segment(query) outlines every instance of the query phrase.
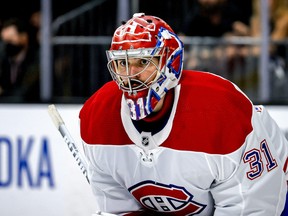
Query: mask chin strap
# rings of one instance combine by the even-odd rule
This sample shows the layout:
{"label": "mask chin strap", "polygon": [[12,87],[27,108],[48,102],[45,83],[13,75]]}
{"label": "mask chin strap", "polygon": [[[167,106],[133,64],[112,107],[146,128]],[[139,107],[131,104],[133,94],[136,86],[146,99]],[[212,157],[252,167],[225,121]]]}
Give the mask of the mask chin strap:
{"label": "mask chin strap", "polygon": [[149,101],[148,103],[146,102],[145,108],[147,113],[149,113],[148,115],[153,112],[156,106],[161,99],[158,94],[154,94],[154,90],[151,95],[150,93],[148,97],[147,96],[147,101]]}

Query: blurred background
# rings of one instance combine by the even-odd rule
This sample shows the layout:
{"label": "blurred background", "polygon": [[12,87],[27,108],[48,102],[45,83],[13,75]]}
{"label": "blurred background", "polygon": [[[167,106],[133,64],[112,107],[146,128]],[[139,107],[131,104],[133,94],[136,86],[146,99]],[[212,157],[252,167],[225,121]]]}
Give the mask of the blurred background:
{"label": "blurred background", "polygon": [[105,52],[109,47],[114,30],[124,21],[129,19],[136,12],[143,12],[149,15],[154,15],[164,19],[181,38],[185,45],[184,68],[205,71],[220,75],[234,82],[246,93],[255,104],[264,104],[288,138],[288,0],[135,0],[10,0],[0,7],[0,204],[0,215],[7,216],[60,216],[90,216],[97,210],[91,190],[58,131],[55,128],[47,113],[47,105],[52,103],[56,105],[78,147],[82,152],[78,115],[82,105],[92,94],[111,78],[106,66],[107,62]]}
{"label": "blurred background", "polygon": [[[269,104],[288,104],[287,52],[288,48],[288,0],[253,0],[249,1],[237,0],[170,0],[76,0],[32,0],[28,2],[17,0],[9,0],[6,6],[1,6],[0,21],[1,36],[0,55],[0,103],[45,103],[49,102],[68,103],[82,103],[94,92],[110,79],[110,75],[106,67],[106,56],[105,52],[109,47],[114,30],[120,25],[121,21],[129,19],[135,12],[142,12],[160,17],[169,23],[176,33],[180,34],[185,46],[185,63],[184,68],[211,72],[222,76],[234,82],[256,103]],[[18,30],[11,29],[12,25],[17,26]]]}

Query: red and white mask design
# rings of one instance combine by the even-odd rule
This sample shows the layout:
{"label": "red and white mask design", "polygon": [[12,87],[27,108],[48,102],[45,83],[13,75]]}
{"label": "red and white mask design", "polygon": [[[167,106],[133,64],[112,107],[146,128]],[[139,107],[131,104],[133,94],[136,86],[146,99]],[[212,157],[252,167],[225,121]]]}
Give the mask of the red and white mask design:
{"label": "red and white mask design", "polygon": [[108,67],[112,77],[123,91],[127,103],[130,109],[130,115],[133,120],[143,119],[152,112],[159,101],[165,95],[168,90],[177,86],[181,75],[183,64],[183,44],[168,24],[159,18],[152,16],[146,16],[143,14],[136,14],[130,20],[116,29],[112,41],[110,50],[107,51]]}

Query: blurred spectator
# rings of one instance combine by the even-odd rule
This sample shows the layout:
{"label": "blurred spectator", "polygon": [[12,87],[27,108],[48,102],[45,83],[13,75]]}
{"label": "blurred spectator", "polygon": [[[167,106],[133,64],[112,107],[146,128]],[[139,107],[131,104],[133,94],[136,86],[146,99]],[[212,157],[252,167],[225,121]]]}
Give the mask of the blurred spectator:
{"label": "blurred spectator", "polygon": [[29,19],[29,25],[30,29],[31,41],[34,42],[33,46],[39,46],[40,41],[40,37],[41,19],[41,11],[37,10],[33,12],[32,13]]}
{"label": "blurred spectator", "polygon": [[243,17],[240,10],[233,3],[233,1],[221,0],[197,0],[197,3],[190,13],[190,18],[188,18],[183,28],[183,34],[189,36],[202,36],[217,37],[221,37],[227,34],[240,35],[247,35],[248,26],[245,22],[247,19],[247,17]]}
{"label": "blurred spectator", "polygon": [[[287,61],[286,61],[288,53],[287,52],[287,45],[281,44],[272,43],[270,46],[270,58],[269,65],[272,90],[272,97],[276,100],[280,99],[288,96],[288,75]],[[274,42],[283,42],[284,39],[288,39],[288,0],[268,0],[269,15],[270,39]],[[251,32],[251,37],[261,38],[261,0],[253,0],[253,15],[250,22]],[[262,48],[256,45],[253,49],[253,55],[258,59]]]}
{"label": "blurred spectator", "polygon": [[14,18],[13,19],[9,19],[4,22],[1,31],[1,37],[3,44],[3,56],[1,60],[0,69],[0,96],[3,102],[3,97],[7,99],[12,102],[35,102],[39,101],[39,56],[38,49],[31,45],[33,44],[29,35],[28,26],[24,24],[21,20]]}
{"label": "blurred spectator", "polygon": [[[286,0],[269,0],[269,6],[270,12],[269,10],[270,31],[270,35],[272,40],[280,40],[287,39],[288,37],[288,1]],[[254,37],[261,37],[261,13],[260,7],[261,3],[260,0],[253,0],[253,15],[251,18],[250,26],[251,28],[251,36]],[[277,51],[276,47],[275,46],[271,46],[271,54]],[[260,50],[259,49],[255,49],[255,55],[259,54]]]}
{"label": "blurred spectator", "polygon": [[241,50],[241,46],[231,45],[224,45],[219,43],[219,39],[235,36],[246,36],[250,34],[249,31],[248,20],[251,18],[242,15],[241,10],[234,1],[222,0],[197,0],[194,9],[192,7],[191,16],[183,28],[183,36],[206,37],[213,37],[215,40],[211,44],[205,45],[198,43],[196,47],[192,47],[186,55],[187,58],[185,67],[188,69],[202,70],[207,71],[213,71],[237,83],[232,77],[235,70],[238,70],[238,65],[242,66]]}
{"label": "blurred spectator", "polygon": [[[250,35],[249,23],[252,11],[252,2],[250,1],[241,2],[238,0],[197,0],[191,10],[190,16],[184,26],[182,33],[183,37],[189,36],[193,37],[197,37],[197,44],[188,48],[185,53],[186,63],[185,68],[189,69],[205,71],[212,71],[232,81],[245,91],[251,86],[255,86],[253,79],[253,76],[247,75],[247,70],[253,71],[245,66],[245,59],[246,49],[244,45],[229,43],[229,39],[235,37],[242,37]],[[254,95],[249,94],[252,99]],[[242,9],[246,6],[245,10]]]}

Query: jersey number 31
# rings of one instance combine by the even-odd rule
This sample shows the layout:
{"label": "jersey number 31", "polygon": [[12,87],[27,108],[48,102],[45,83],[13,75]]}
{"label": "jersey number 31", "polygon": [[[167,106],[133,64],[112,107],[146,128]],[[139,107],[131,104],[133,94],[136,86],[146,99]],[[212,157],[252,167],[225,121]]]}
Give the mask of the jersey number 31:
{"label": "jersey number 31", "polygon": [[263,170],[264,172],[264,167],[262,157],[262,153],[265,157],[266,161],[266,168],[268,172],[269,172],[278,166],[276,161],[273,157],[271,153],[268,145],[265,139],[260,144],[260,150],[255,148],[250,150],[251,151],[246,152],[243,158],[244,163],[249,163],[250,167],[250,171],[246,172],[248,179],[253,180],[257,178],[262,175]]}

